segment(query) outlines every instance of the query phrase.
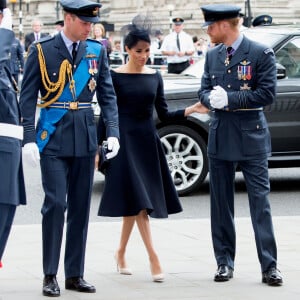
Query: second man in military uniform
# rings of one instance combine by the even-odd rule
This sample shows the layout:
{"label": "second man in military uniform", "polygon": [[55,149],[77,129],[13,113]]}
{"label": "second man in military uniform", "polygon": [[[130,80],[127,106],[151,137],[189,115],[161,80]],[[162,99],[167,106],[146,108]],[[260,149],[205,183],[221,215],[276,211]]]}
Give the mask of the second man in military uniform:
{"label": "second man in military uniform", "polygon": [[257,251],[262,273],[262,282],[272,286],[282,285],[282,277],[277,268],[277,250],[273,227],[269,197],[270,187],[268,171],[268,157],[271,152],[270,132],[262,109],[266,106],[272,104],[275,99],[276,89],[276,69],[275,58],[273,50],[263,45],[255,43],[239,32],[240,8],[233,5],[210,4],[201,7],[204,17],[208,35],[216,46],[207,52],[204,70],[199,95],[201,103],[212,110],[208,142],[211,206],[211,223],[214,252],[218,268],[213,280],[218,282],[229,281],[233,276],[236,248],[236,237],[234,219],[234,188],[235,170],[238,165],[243,174],[247,188],[249,200],[251,217],[255,236]]}

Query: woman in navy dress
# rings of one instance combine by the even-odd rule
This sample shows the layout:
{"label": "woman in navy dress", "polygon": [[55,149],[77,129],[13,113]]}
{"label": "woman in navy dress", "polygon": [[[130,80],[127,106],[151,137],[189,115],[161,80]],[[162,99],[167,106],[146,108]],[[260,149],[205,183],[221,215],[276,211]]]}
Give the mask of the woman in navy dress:
{"label": "woman in navy dress", "polygon": [[151,41],[148,31],[135,25],[129,25],[129,31],[124,40],[125,48],[129,57],[128,62],[118,68],[111,71],[114,86],[117,97],[119,116],[120,140],[120,151],[114,159],[110,161],[106,171],[105,184],[98,215],[116,217],[123,216],[123,223],[119,247],[115,255],[119,274],[131,275],[131,270],[126,266],[125,253],[127,244],[134,225],[136,222],[149,256],[151,272],[153,281],[164,281],[164,276],[157,254],[153,246],[149,221],[149,216],[156,218],[167,218],[169,214],[180,213],[182,209],[176,190],[173,183],[162,146],[153,121],[154,106],[160,120],[175,119],[182,119],[194,112],[206,113],[207,109],[199,103],[182,110],[169,112],[164,95],[162,78],[159,72],[145,65],[150,55],[150,47]]}

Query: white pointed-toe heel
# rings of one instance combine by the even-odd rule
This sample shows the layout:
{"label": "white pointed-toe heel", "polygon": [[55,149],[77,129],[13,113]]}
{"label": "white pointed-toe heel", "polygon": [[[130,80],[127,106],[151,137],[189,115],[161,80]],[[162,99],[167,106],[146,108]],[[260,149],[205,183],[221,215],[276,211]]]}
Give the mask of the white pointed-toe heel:
{"label": "white pointed-toe heel", "polygon": [[118,264],[117,256],[115,255],[114,257],[116,262],[117,268],[117,272],[122,275],[132,275],[132,272],[130,268],[120,268]]}
{"label": "white pointed-toe heel", "polygon": [[132,272],[130,268],[119,268],[118,264],[117,266],[117,270],[119,274],[124,275],[132,275]]}
{"label": "white pointed-toe heel", "polygon": [[164,274],[163,273],[153,274],[153,269],[150,263],[150,268],[152,276],[153,281],[156,282],[163,282],[165,278]]}
{"label": "white pointed-toe heel", "polygon": [[163,282],[165,278],[164,274],[163,273],[159,273],[161,274],[152,275],[152,278],[154,282]]}

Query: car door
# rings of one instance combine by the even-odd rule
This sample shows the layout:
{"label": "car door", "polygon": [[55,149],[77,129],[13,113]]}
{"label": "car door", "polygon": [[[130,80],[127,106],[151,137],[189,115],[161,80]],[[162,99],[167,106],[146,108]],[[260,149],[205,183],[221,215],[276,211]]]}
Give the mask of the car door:
{"label": "car door", "polygon": [[277,62],[285,68],[286,74],[285,78],[277,80],[277,88],[276,101],[271,105],[265,108],[265,114],[269,124],[272,140],[272,146],[273,156],[281,156],[294,154],[296,155],[300,155],[300,37],[295,37],[289,41],[275,53]]}

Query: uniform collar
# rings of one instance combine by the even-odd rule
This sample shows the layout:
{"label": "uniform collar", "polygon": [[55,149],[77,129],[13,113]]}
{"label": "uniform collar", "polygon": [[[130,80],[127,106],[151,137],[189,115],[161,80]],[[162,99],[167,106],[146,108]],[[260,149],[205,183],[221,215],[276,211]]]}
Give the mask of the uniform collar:
{"label": "uniform collar", "polygon": [[243,34],[240,34],[236,40],[230,45],[234,50],[235,51],[237,50],[242,42],[243,38]]}
{"label": "uniform collar", "polygon": [[[66,46],[70,53],[71,53],[72,45],[75,42],[71,40],[64,34],[63,29],[60,33],[63,40]],[[79,42],[81,41],[77,41],[78,46],[79,44]]]}

